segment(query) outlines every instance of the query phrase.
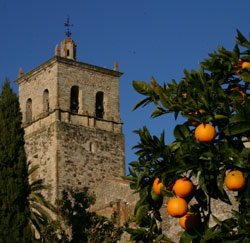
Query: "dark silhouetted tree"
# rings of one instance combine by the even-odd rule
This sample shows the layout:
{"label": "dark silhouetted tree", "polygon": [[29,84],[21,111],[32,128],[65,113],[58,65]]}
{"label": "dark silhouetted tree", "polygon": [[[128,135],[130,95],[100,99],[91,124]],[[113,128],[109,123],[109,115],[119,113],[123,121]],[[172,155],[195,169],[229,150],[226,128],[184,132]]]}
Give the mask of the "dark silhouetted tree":
{"label": "dark silhouetted tree", "polygon": [[29,224],[29,209],[28,196],[30,191],[26,161],[26,157],[24,149],[24,130],[21,128],[22,116],[20,111],[18,99],[15,93],[14,94],[11,88],[8,79],[3,85],[0,100],[0,242],[9,242],[13,243],[18,242],[31,242],[31,232]]}

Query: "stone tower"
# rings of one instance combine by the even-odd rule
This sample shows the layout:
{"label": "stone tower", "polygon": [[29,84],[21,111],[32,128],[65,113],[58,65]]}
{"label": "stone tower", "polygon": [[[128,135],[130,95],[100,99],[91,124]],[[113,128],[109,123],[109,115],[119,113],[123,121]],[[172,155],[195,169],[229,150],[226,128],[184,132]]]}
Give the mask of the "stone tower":
{"label": "stone tower", "polygon": [[116,62],[115,70],[104,68],[81,62],[76,61],[76,43],[70,38],[66,38],[61,44],[61,49],[56,45],[55,56],[32,70],[26,74],[20,69],[18,78],[15,82],[19,85],[19,100],[23,118],[23,126],[25,130],[25,147],[28,161],[39,165],[39,170],[35,176],[39,178],[45,179],[45,183],[52,186],[52,190],[45,195],[53,202],[59,196],[63,189],[80,189],[87,186],[93,189],[101,183],[104,178],[125,176],[124,139],[120,117],[119,102],[119,78],[122,74],[118,70]]}

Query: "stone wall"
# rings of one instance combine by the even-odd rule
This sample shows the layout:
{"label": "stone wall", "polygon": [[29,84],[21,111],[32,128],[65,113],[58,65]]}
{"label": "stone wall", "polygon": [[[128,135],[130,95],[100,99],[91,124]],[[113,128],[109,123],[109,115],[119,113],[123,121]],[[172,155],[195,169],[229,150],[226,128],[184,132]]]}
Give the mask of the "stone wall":
{"label": "stone wall", "polygon": [[[105,178],[95,189],[96,199],[96,203],[91,209],[99,214],[109,218],[115,211],[117,214],[117,222],[119,226],[122,226],[124,222],[126,222],[130,216],[139,198],[138,193],[134,193],[130,188],[129,182],[118,178]],[[129,241],[129,235],[125,232],[122,236],[119,242],[122,243]]]}
{"label": "stone wall", "polygon": [[66,188],[82,189],[85,186],[93,188],[100,184],[104,178],[112,176],[116,177],[120,177],[125,174],[124,149],[124,137],[122,133],[115,133],[95,128],[74,125],[67,123],[59,122],[57,125],[58,162],[58,177],[59,189],[60,191]]}
{"label": "stone wall", "polygon": [[30,161],[32,166],[35,165],[39,165],[39,167],[35,174],[34,174],[32,179],[44,179],[44,184],[51,186],[51,190],[47,190],[43,192],[46,198],[50,200],[51,202],[55,202],[56,197],[57,193],[56,194],[57,187],[56,166],[56,125],[57,124],[53,123],[48,126],[38,129],[37,131],[27,135],[25,135],[25,148],[27,159],[27,161]]}
{"label": "stone wall", "polygon": [[[52,186],[54,188],[45,196],[53,202],[63,189],[81,189],[86,186],[92,188],[98,185],[106,177],[122,177],[125,173],[124,135],[120,133],[109,132],[95,127],[87,127],[59,121],[55,121],[51,124],[42,126],[37,130],[37,126],[38,121],[25,128],[25,148],[28,161],[31,161],[33,165],[39,164],[39,169],[34,178],[44,179],[45,183]],[[36,127],[33,131],[32,126]]]}

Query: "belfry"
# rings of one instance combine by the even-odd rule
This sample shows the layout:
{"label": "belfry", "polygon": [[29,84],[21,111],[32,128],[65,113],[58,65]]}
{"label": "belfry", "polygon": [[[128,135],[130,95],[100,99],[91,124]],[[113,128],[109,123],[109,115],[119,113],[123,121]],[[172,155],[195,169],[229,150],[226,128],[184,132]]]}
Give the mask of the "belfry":
{"label": "belfry", "polygon": [[55,56],[25,74],[20,68],[18,80],[14,81],[19,85],[19,100],[23,118],[23,125],[25,132],[25,147],[28,161],[34,164],[39,164],[39,170],[35,176],[44,180],[46,184],[51,186],[52,190],[47,192],[46,197],[53,202],[64,189],[80,189],[86,186],[93,189],[101,183],[105,177],[119,178],[125,174],[124,136],[122,132],[122,123],[120,118],[119,99],[119,77],[123,74],[118,69],[117,61],[113,70],[81,62],[76,61],[76,43],[68,36],[60,45],[55,47]]}

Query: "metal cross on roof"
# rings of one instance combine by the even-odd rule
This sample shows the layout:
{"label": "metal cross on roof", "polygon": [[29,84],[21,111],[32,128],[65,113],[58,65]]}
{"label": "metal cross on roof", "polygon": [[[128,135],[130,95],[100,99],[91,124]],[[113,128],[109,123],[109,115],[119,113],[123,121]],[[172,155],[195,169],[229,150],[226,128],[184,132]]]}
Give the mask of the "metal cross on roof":
{"label": "metal cross on roof", "polygon": [[70,32],[70,27],[74,26],[72,25],[74,24],[70,24],[70,20],[68,16],[67,18],[67,22],[65,23],[64,24],[64,25],[67,29],[66,33],[65,31],[67,37],[69,37],[73,34]]}

